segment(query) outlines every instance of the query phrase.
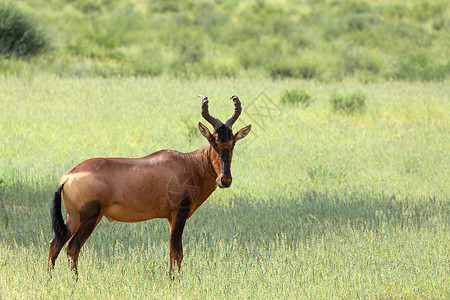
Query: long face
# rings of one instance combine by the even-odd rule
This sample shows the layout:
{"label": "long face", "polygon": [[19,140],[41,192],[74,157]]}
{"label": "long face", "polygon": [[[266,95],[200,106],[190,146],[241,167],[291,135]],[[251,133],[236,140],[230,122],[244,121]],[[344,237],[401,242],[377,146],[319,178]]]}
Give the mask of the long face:
{"label": "long face", "polygon": [[[230,124],[227,119],[224,125],[220,120],[215,119],[211,122],[214,127],[213,133],[211,134],[208,128],[200,122],[198,125],[201,133],[208,141],[212,149],[211,162],[214,169],[217,175],[216,183],[221,188],[226,188],[230,187],[232,182],[231,165],[233,150],[236,142],[246,136],[251,131],[251,125],[246,126],[240,130],[234,135],[231,128],[232,125],[237,118],[236,113],[231,117],[235,117],[234,121]],[[208,116],[212,118],[208,111]],[[231,97],[235,97],[239,101],[235,95]],[[205,119],[209,121],[204,115]],[[240,102],[239,107],[240,109]]]}
{"label": "long face", "polygon": [[215,154],[213,164],[213,166],[217,174],[219,174],[217,180],[218,186],[222,188],[226,188],[231,186],[232,179],[231,172],[231,166],[232,154],[235,142],[234,141],[234,137],[231,130],[224,125],[217,130],[213,134],[214,139],[211,139],[210,144],[214,150]]}

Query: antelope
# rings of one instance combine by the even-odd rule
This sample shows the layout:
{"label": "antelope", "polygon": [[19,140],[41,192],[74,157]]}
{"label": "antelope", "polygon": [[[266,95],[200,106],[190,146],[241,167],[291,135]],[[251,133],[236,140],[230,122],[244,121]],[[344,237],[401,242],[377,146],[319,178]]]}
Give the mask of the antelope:
{"label": "antelope", "polygon": [[[71,260],[71,268],[78,279],[78,270],[77,266],[80,250],[104,215],[111,222],[138,222],[158,218],[167,218],[170,234],[169,275],[172,279],[173,264],[176,260],[179,273],[183,259],[182,236],[186,221],[216,188],[230,188],[232,181],[230,167],[235,143],[247,136],[251,129],[251,124],[233,134],[232,127],[242,112],[240,99],[235,94],[230,98],[234,103],[235,111],[224,123],[210,115],[207,96],[199,95],[202,100],[202,117],[214,127],[213,133],[202,123],[198,122],[198,129],[209,143],[199,149],[189,153],[183,153],[173,150],[161,150],[140,158],[92,158],[80,163],[61,178],[54,196],[51,209],[52,227],[55,235],[49,244],[48,269],[51,275],[56,260],[63,246],[69,241],[65,251]],[[64,221],[61,210],[61,202],[63,202],[66,210],[66,220]]]}

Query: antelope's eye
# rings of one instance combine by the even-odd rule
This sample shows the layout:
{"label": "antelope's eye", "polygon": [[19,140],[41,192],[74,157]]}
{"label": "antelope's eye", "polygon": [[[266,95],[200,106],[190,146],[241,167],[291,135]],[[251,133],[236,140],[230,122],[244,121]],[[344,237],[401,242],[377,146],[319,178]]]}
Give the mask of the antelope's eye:
{"label": "antelope's eye", "polygon": [[217,143],[215,142],[217,141],[211,141],[211,144],[215,151],[219,152],[219,148]]}

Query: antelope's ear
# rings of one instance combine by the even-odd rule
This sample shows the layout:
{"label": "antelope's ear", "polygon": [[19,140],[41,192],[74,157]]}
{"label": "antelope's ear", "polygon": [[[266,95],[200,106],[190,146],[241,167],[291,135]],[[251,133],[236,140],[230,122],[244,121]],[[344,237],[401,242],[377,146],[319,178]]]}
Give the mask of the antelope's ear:
{"label": "antelope's ear", "polygon": [[251,125],[249,125],[241,129],[236,133],[235,137],[235,141],[237,141],[241,139],[242,139],[247,136],[251,129]]}
{"label": "antelope's ear", "polygon": [[200,132],[208,141],[211,140],[212,136],[212,135],[209,130],[205,125],[200,122],[199,121],[198,126]]}

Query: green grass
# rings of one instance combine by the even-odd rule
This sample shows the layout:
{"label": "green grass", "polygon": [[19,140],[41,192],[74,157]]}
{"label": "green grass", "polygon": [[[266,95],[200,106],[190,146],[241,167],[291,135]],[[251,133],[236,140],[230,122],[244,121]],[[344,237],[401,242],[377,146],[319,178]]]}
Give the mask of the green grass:
{"label": "green grass", "polygon": [[256,74],[273,79],[287,78],[316,79],[325,82],[345,81],[376,82],[387,80],[428,81],[443,81],[449,78],[450,5],[445,1],[341,1],[251,0],[199,1],[79,0],[75,1],[47,0],[20,1],[0,0],[12,4],[35,16],[50,45],[46,53],[32,59],[33,65],[24,64],[22,60],[13,60],[11,65],[0,57],[0,74],[18,74],[43,72],[65,77],[163,76],[172,78],[225,77],[252,77]]}
{"label": "green grass", "polygon": [[[175,80],[162,78],[113,78],[67,79],[44,75],[6,76],[0,78],[0,293],[5,298],[201,298],[448,298],[450,294],[450,248],[450,196],[448,184],[450,159],[449,100],[450,91],[448,83],[413,84],[400,82],[365,84],[331,84],[294,80],[283,81],[234,79]],[[75,284],[64,252],[59,258],[51,281],[46,272],[48,242],[52,236],[49,212],[51,199],[60,177],[78,163],[90,157],[113,156],[139,157],[163,148],[191,151],[205,144],[204,138],[193,130],[201,118],[200,101],[196,96],[201,93],[209,96],[211,114],[225,120],[234,110],[228,98],[234,93],[240,96],[244,110],[234,129],[252,123],[251,134],[236,145],[232,166],[233,184],[230,189],[216,191],[188,221],[184,233],[184,259],[182,273],[172,282],[168,277],[169,233],[166,219],[132,224],[101,222],[82,250],[79,264],[80,278]],[[365,114],[334,114],[328,97],[334,93],[350,94],[361,90],[367,96]],[[280,105],[284,91],[293,89],[308,90],[313,101],[308,107]]]}

